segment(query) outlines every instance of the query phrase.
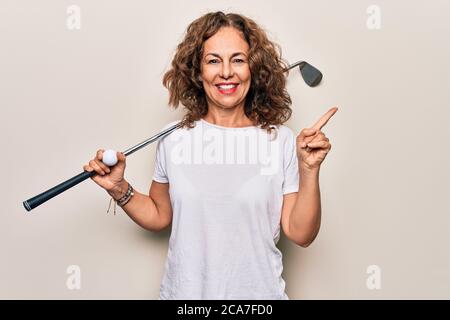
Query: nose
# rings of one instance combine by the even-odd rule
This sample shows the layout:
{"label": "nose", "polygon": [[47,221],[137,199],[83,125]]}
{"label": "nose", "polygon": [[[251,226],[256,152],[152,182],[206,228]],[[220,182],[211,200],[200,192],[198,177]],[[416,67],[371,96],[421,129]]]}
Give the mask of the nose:
{"label": "nose", "polygon": [[224,61],[223,66],[221,70],[220,76],[225,79],[227,79],[233,76],[234,74],[233,69],[229,61]]}

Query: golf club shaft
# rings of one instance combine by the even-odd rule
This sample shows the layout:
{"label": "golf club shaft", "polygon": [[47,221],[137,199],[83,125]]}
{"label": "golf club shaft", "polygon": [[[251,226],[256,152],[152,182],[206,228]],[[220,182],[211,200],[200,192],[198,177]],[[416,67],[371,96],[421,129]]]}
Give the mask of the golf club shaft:
{"label": "golf club shaft", "polygon": [[[36,207],[49,200],[61,193],[67,190],[85,180],[97,174],[95,171],[90,172],[85,171],[67,180],[44,192],[23,202],[24,207],[28,211],[30,211]],[[176,129],[181,126],[181,122],[180,122],[166,129],[146,140],[131,148],[126,150],[124,153],[125,157],[129,155],[164,136],[169,134]]]}

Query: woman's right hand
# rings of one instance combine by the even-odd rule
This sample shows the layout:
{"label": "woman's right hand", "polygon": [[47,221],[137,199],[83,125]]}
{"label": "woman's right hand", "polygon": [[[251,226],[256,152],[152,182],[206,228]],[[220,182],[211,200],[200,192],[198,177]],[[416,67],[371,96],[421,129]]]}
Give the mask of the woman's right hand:
{"label": "woman's right hand", "polygon": [[110,191],[121,183],[124,179],[124,173],[126,165],[126,158],[124,154],[120,152],[117,152],[117,157],[118,161],[113,167],[109,167],[102,162],[103,154],[105,150],[103,149],[98,150],[94,159],[90,160],[88,164],[83,166],[83,169],[90,172],[95,171],[97,174],[91,177],[92,180],[107,191]]}

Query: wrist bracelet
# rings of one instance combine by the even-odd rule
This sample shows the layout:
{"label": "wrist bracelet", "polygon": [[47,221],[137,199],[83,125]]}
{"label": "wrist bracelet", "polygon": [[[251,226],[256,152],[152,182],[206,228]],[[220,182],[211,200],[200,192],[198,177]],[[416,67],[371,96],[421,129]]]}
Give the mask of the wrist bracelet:
{"label": "wrist bracelet", "polygon": [[134,191],[132,186],[128,182],[128,188],[126,193],[123,197],[118,200],[117,199],[117,204],[121,207],[123,207],[131,198],[134,194]]}
{"label": "wrist bracelet", "polygon": [[134,190],[132,186],[128,182],[128,188],[124,196],[123,195],[120,199],[116,200],[112,197],[111,198],[107,212],[108,214],[111,206],[111,203],[114,199],[114,216],[116,213],[116,204],[117,204],[121,207],[122,207],[127,203],[128,203],[131,198],[134,194]]}

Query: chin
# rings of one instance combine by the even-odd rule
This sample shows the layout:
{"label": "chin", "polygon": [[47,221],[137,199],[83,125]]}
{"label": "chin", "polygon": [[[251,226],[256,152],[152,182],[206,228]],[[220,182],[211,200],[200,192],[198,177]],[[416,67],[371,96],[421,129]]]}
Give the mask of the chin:
{"label": "chin", "polygon": [[231,100],[223,99],[216,99],[211,101],[218,106],[224,108],[233,108],[241,104],[245,100],[235,99]]}

